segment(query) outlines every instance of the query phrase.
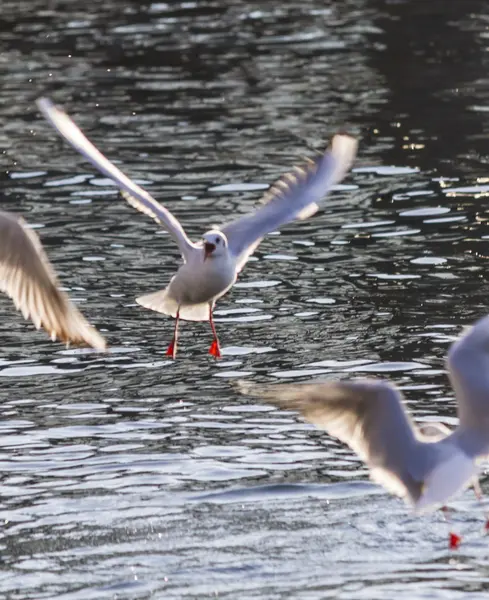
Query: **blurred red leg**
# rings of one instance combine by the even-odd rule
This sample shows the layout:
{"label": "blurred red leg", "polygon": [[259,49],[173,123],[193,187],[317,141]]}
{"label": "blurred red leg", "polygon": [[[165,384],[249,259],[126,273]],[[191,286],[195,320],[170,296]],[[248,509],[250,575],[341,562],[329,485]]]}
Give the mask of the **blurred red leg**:
{"label": "blurred red leg", "polygon": [[[454,550],[458,549],[462,540],[461,536],[451,531],[449,533],[449,549]],[[448,507],[444,506],[441,509],[443,513],[446,522],[450,523],[451,521]]]}
{"label": "blurred red leg", "polygon": [[179,310],[178,308],[176,315],[176,317],[173,337],[171,342],[170,343],[166,352],[166,355],[174,359],[176,358],[177,346],[178,335],[179,315]]}
{"label": "blurred red leg", "polygon": [[[474,493],[478,501],[481,503],[483,502],[483,494],[478,479],[474,479],[473,484]],[[486,533],[489,532],[489,517],[488,513],[484,509],[485,521],[485,526],[484,528]]]}
{"label": "blurred red leg", "polygon": [[219,359],[221,356],[220,346],[218,338],[213,319],[213,308],[210,304],[209,313],[209,320],[212,330],[214,338],[209,350],[210,354]]}

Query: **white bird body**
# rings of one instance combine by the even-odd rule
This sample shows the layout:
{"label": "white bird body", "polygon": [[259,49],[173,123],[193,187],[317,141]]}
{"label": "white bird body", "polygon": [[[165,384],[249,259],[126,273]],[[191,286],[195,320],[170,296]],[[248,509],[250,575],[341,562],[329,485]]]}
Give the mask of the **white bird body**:
{"label": "white bird body", "polygon": [[424,477],[421,494],[416,500],[412,499],[415,511],[419,513],[442,506],[448,499],[461,490],[473,484],[473,478],[477,476],[478,468],[473,456],[469,456],[447,437],[444,443],[437,442],[433,444],[436,454],[436,461],[433,467]]}
{"label": "white bird body", "polygon": [[128,178],[93,145],[71,119],[47,99],[42,98],[37,101],[39,109],[61,135],[102,173],[113,180],[119,186],[122,195],[129,204],[151,217],[164,227],[179,247],[184,262],[165,290],[146,295],[137,299],[138,303],[150,309],[176,317],[174,337],[166,354],[175,357],[178,323],[180,318],[197,321],[209,319],[214,335],[214,339],[209,352],[216,357],[220,356],[219,344],[212,318],[212,311],[216,300],[228,291],[251,255],[265,235],[292,221],[304,219],[312,215],[318,208],[318,203],[328,192],[332,185],[341,181],[351,166],[356,155],[357,143],[351,136],[344,134],[335,135],[328,150],[302,168],[296,167],[293,171],[277,181],[264,196],[260,207],[254,212],[243,216],[218,228],[206,232],[201,242],[195,243],[190,240],[178,220],[149,194]]}
{"label": "white bird body", "polygon": [[214,305],[217,299],[225,294],[232,286],[236,280],[237,276],[236,260],[229,254],[211,257],[204,261],[204,250],[201,248],[189,254],[185,263],[181,265],[177,272],[172,278],[166,289],[138,297],[136,301],[141,305],[149,309],[169,315],[175,318],[178,311],[180,318],[191,321],[201,321],[209,319],[209,307]]}

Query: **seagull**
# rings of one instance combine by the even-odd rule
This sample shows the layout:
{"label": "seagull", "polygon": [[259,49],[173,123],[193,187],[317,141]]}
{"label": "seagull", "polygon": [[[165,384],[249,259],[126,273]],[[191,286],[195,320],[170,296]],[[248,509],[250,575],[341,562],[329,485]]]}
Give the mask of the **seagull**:
{"label": "seagull", "polygon": [[240,272],[265,235],[296,219],[302,220],[314,214],[318,208],[318,203],[328,192],[332,186],[342,180],[351,166],[356,155],[357,141],[347,134],[336,134],[332,139],[330,147],[326,152],[278,180],[263,197],[260,207],[254,212],[241,217],[220,227],[214,227],[205,233],[200,241],[194,243],[187,236],[180,222],[148,193],[132,181],[104,156],[86,137],[70,117],[46,98],[36,100],[39,110],[65,140],[69,143],[101,172],[116,183],[126,201],[135,208],[151,217],[165,229],[179,248],[183,263],[165,289],[135,299],[140,305],[175,318],[174,334],[166,354],[174,359],[176,357],[179,320],[201,321],[209,320],[214,338],[208,352],[217,358],[221,356],[219,341],[213,319],[214,305],[234,284]]}
{"label": "seagull", "polygon": [[43,249],[39,238],[33,230],[27,227],[23,219],[6,212],[0,212],[0,290],[10,297],[26,319],[30,318],[38,330],[42,326],[50,335],[53,341],[58,339],[68,344],[86,344],[100,351],[106,350],[106,343],[102,336],[89,324],[64,292],[58,289],[59,285],[53,269]]}
{"label": "seagull", "polygon": [[[489,315],[461,335],[450,348],[447,360],[448,373],[457,401],[458,427],[452,431],[438,423],[435,432],[430,424],[425,432],[417,428],[404,409],[402,393],[394,385],[382,380],[327,381],[304,384],[290,384],[266,386],[262,388],[245,382],[239,384],[242,391],[279,407],[299,412],[305,419],[350,446],[369,467],[371,478],[392,493],[403,498],[418,512],[444,507],[446,501],[458,491],[472,485],[480,499],[477,462],[489,453]],[[450,547],[455,548],[460,544],[461,537],[450,533]]]}

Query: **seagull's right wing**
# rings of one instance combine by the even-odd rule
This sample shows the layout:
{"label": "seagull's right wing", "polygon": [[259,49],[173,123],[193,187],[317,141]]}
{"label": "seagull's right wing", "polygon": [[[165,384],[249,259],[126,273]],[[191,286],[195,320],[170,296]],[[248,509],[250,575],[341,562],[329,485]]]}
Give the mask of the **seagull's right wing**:
{"label": "seagull's right wing", "polygon": [[450,379],[456,394],[458,407],[458,414],[461,426],[470,428],[478,431],[489,441],[489,316],[486,316],[475,323],[474,327],[468,328],[451,347],[448,353],[447,364]]}
{"label": "seagull's right wing", "polygon": [[53,340],[57,338],[68,343],[89,345],[99,350],[105,350],[105,341],[95,328],[91,327],[66,295],[58,289],[56,276],[42,248],[40,241],[34,231],[24,226],[21,220],[8,213],[0,212],[0,290],[8,295],[25,318],[30,318],[38,330],[41,326],[46,330]]}
{"label": "seagull's right wing", "polygon": [[[421,491],[423,473],[417,473],[414,456],[418,443],[414,427],[403,407],[401,394],[397,389],[387,383],[374,380],[349,382],[342,381],[305,384],[274,385],[261,389],[257,387],[251,389],[251,394],[284,409],[297,411],[308,421],[349,445],[370,468],[372,478],[394,494],[404,497],[418,499]],[[248,392],[246,381],[241,387]]]}
{"label": "seagull's right wing", "polygon": [[48,98],[39,98],[36,105],[44,116],[67,142],[90,162],[102,173],[114,181],[119,187],[123,193],[124,198],[134,207],[151,217],[165,228],[177,244],[184,259],[195,249],[195,245],[189,240],[179,221],[147,192],[128,178],[113,164],[90,142],[79,128],[68,115],[58,108]]}

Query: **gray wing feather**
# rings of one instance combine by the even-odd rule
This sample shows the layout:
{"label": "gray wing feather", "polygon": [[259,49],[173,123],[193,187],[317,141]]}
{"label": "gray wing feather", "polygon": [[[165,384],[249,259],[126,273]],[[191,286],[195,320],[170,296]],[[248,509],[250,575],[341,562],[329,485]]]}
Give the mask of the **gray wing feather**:
{"label": "gray wing feather", "polygon": [[314,214],[318,207],[317,203],[325,197],[332,185],[342,180],[351,166],[355,157],[357,146],[356,140],[349,135],[338,134],[333,137],[331,146],[325,153],[302,168],[296,167],[292,173],[287,174],[277,181],[264,196],[261,201],[262,206],[252,213],[219,228],[226,235],[231,253],[238,258],[238,270],[243,267],[247,259],[254,251],[264,236],[285,224],[297,219],[304,219]]}
{"label": "gray wing feather", "polygon": [[104,350],[106,345],[101,335],[92,327],[87,322],[65,293],[59,291],[57,279],[35,232],[23,226],[23,221],[8,213],[0,212],[0,290],[9,296],[25,318],[30,318],[38,329],[42,326],[50,335],[52,339],[58,339],[76,344],[87,344],[99,350]]}
{"label": "gray wing feather", "polygon": [[456,342],[450,348],[447,359],[447,365],[450,379],[456,394],[458,406],[458,415],[460,422],[460,426],[477,429],[489,433],[489,317],[485,317],[476,322],[474,326],[466,330]]}
{"label": "gray wing feather", "polygon": [[148,193],[132,181],[104,156],[86,137],[70,117],[57,107],[49,100],[45,98],[39,98],[36,105],[44,116],[70,145],[95,166],[96,169],[115,182],[124,193],[124,198],[134,207],[153,218],[165,228],[177,244],[183,257],[186,258],[194,249],[194,245],[188,238],[183,228],[177,219]]}
{"label": "gray wing feather", "polygon": [[353,382],[331,382],[307,384],[269,386],[264,390],[252,395],[260,395],[264,400],[282,408],[298,411],[307,420],[350,446],[370,468],[372,478],[393,493],[402,497],[417,498],[421,492],[422,480],[421,473],[419,479],[410,464],[410,455],[415,452],[419,443],[416,436],[417,432],[402,405],[402,396],[398,390],[386,383],[372,380]]}

